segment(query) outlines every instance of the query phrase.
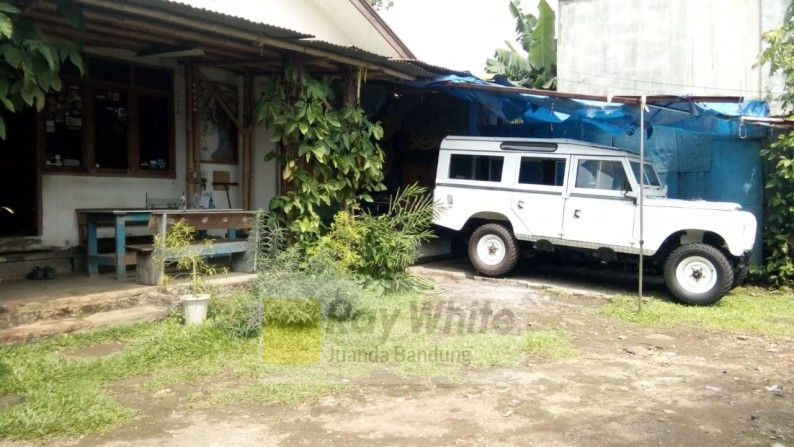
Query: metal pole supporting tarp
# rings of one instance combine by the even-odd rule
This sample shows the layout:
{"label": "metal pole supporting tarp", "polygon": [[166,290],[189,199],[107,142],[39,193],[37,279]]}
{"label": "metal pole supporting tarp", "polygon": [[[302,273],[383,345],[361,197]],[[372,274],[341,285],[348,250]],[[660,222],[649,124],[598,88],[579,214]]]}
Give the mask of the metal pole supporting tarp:
{"label": "metal pole supporting tarp", "polygon": [[638,195],[639,217],[639,270],[637,312],[642,311],[644,257],[643,251],[644,245],[644,197],[644,173],[645,167],[644,163],[645,153],[645,123],[646,97],[642,95],[640,105],[640,148],[639,191]]}

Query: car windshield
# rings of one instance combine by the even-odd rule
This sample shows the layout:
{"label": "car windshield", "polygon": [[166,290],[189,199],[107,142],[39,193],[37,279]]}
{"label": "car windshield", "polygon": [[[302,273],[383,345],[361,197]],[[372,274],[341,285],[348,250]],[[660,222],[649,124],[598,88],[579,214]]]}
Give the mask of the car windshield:
{"label": "car windshield", "polygon": [[[644,185],[650,186],[661,187],[662,185],[660,180],[655,170],[651,164],[647,163],[644,166]],[[640,181],[640,163],[632,161],[630,164],[636,180],[638,184]]]}

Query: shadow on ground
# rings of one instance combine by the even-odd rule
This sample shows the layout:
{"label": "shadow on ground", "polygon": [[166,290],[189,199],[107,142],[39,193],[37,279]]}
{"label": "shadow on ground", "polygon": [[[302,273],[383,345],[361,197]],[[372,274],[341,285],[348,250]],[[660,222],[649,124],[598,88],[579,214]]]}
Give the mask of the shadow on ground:
{"label": "shadow on ground", "polygon": [[[563,288],[584,289],[599,293],[614,294],[637,295],[639,285],[637,265],[613,264],[605,264],[588,260],[579,260],[548,255],[540,255],[530,259],[522,259],[506,278],[526,281]],[[467,257],[455,257],[421,264],[425,268],[451,273],[458,272],[471,276],[477,275]],[[661,275],[646,271],[643,280],[643,294],[666,300],[672,299]]]}

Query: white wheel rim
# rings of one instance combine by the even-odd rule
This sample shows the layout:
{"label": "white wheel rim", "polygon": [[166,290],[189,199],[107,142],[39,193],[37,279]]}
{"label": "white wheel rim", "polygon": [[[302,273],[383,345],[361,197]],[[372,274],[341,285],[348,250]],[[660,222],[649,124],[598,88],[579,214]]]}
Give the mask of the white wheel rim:
{"label": "white wheel rim", "polygon": [[477,246],[477,254],[479,259],[484,263],[491,266],[500,264],[505,257],[505,245],[503,240],[497,236],[493,235],[487,235],[479,239]]}
{"label": "white wheel rim", "polygon": [[684,258],[678,265],[676,271],[676,280],[681,287],[688,292],[693,293],[705,293],[712,289],[717,283],[717,273],[716,268],[712,262],[705,258],[698,256]]}

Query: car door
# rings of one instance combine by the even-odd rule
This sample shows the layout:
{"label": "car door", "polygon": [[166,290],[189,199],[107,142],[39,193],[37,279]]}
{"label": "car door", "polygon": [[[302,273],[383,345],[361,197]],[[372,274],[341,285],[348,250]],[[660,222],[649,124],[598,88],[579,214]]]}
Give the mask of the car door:
{"label": "car door", "polygon": [[619,157],[575,156],[572,160],[572,164],[568,180],[569,196],[565,202],[563,218],[563,239],[574,245],[595,248],[604,246],[619,247],[636,247],[635,224],[637,207],[633,199],[626,196],[626,192],[632,189],[625,161]]}
{"label": "car door", "polygon": [[516,180],[511,205],[513,211],[524,227],[523,233],[516,228],[517,238],[524,236],[531,239],[544,238],[552,238],[559,239],[562,234],[565,182],[568,157],[545,154],[522,154],[517,165]]}

